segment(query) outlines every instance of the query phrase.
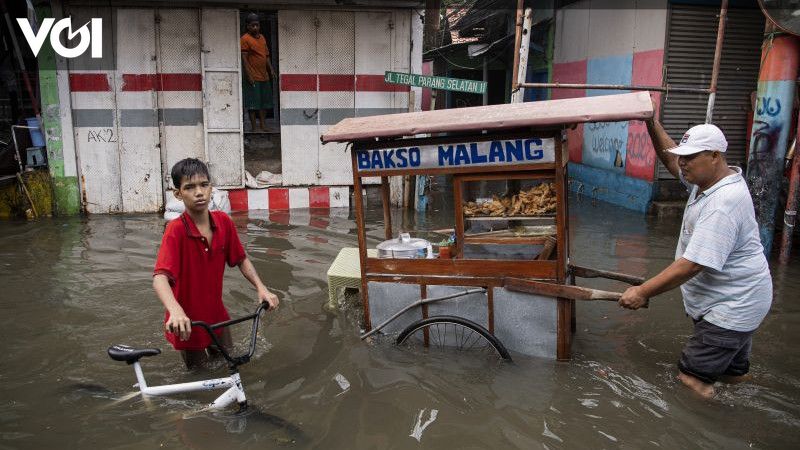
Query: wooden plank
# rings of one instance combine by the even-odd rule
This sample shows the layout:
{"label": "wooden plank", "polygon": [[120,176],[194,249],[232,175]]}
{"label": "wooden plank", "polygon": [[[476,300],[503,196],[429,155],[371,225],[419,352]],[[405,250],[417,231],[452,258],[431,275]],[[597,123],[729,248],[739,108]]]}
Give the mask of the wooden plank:
{"label": "wooden plank", "polygon": [[583,278],[603,278],[620,281],[633,285],[639,285],[645,282],[645,278],[618,272],[608,271],[570,264],[568,267],[570,273],[575,276]]}
{"label": "wooden plank", "polygon": [[498,287],[503,285],[504,278],[500,276],[496,277],[480,277],[458,276],[440,276],[418,275],[405,275],[371,274],[367,273],[366,277],[368,281],[387,282],[433,285],[464,286],[491,287]]}
{"label": "wooden plank", "polygon": [[389,180],[388,177],[381,177],[381,190],[383,207],[385,235],[385,239],[389,240],[393,238],[392,224],[391,215],[390,192]]}
{"label": "wooden plank", "polygon": [[[552,179],[554,174],[540,171],[528,172],[514,169],[507,171],[509,173],[499,173],[467,175],[460,176],[462,181],[485,181],[500,180],[523,179]],[[551,168],[552,169],[556,168],[554,164]]]}
{"label": "wooden plank", "polygon": [[450,257],[463,258],[463,250],[465,241],[464,230],[463,196],[463,185],[460,177],[456,176],[453,180],[453,196],[454,202],[455,224],[454,226],[456,238],[455,245],[455,254]]}
{"label": "wooden plank", "polygon": [[[427,299],[427,285],[421,283],[420,288],[420,299]],[[422,313],[422,318],[425,319],[429,318],[428,303],[421,305]],[[429,330],[427,327],[423,329],[424,345],[426,348],[429,344]]]}
{"label": "wooden plank", "polygon": [[618,301],[623,293],[588,288],[535,280],[506,277],[503,286],[508,290],[547,296],[578,300],[591,301]]}
{"label": "wooden plank", "polygon": [[467,174],[472,173],[483,173],[502,172],[507,174],[512,171],[523,170],[552,171],[556,165],[555,163],[539,163],[537,164],[522,164],[511,166],[472,166],[444,168],[399,169],[385,170],[366,170],[358,171],[359,175],[363,177],[386,176],[419,175]]}
{"label": "wooden plank", "polygon": [[372,139],[355,141],[353,144],[356,151],[365,150],[380,149],[398,145],[406,147],[445,144],[451,144],[455,142],[480,142],[496,140],[506,140],[535,138],[548,139],[560,139],[560,128],[550,130],[544,129],[525,129],[508,132],[489,134],[472,132],[461,134],[454,134],[446,136],[412,138],[402,139]]}
{"label": "wooden plank", "polygon": [[492,277],[503,276],[542,279],[556,279],[557,274],[556,261],[514,260],[475,260],[453,259],[392,259],[366,258],[366,272],[370,274],[386,274],[456,276]]}
{"label": "wooden plank", "polygon": [[498,244],[502,245],[504,244],[515,245],[524,244],[539,245],[546,244],[548,241],[547,237],[538,236],[530,237],[505,237],[479,236],[475,237],[471,236],[465,236],[462,240],[463,243],[468,244]]}
{"label": "wooden plank", "polygon": [[552,127],[575,123],[614,121],[643,120],[653,116],[653,110],[649,95],[647,91],[623,94],[485,106],[352,118],[344,119],[322,136],[322,142],[342,142],[384,137],[411,136],[424,133],[457,132],[471,132],[477,130],[499,131],[535,127]]}
{"label": "wooden plank", "polygon": [[495,327],[494,326],[494,309],[493,294],[494,288],[487,288],[487,297],[488,319],[488,329],[491,334],[494,334]]}
{"label": "wooden plank", "polygon": [[558,318],[557,329],[557,361],[567,361],[571,359],[571,341],[572,333],[570,332],[571,322],[571,309],[569,300],[561,298],[558,298],[557,313]]}
{"label": "wooden plank", "polygon": [[[362,186],[360,177],[354,175],[354,186],[355,218],[357,229],[357,235],[361,273],[361,294],[364,311],[364,321],[365,331],[370,331],[371,325],[369,307],[369,299],[367,287],[366,269],[367,253],[365,226],[364,218]],[[355,153],[351,151],[351,161],[353,169],[353,174],[355,174],[355,168],[357,163]]]}

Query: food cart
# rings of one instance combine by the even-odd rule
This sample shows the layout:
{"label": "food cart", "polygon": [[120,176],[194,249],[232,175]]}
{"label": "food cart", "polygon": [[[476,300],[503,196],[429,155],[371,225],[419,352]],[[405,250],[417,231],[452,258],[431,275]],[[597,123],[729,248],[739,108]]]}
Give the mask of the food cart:
{"label": "food cart", "polygon": [[[575,327],[575,299],[596,299],[604,296],[571,286],[568,233],[567,168],[568,156],[563,130],[578,123],[621,121],[650,118],[654,114],[648,92],[626,94],[343,119],[322,136],[322,142],[352,142],[351,152],[357,232],[360,262],[364,328],[368,331],[380,322],[383,333],[403,333],[433,316],[463,317],[517,353],[569,360],[571,340]],[[381,177],[386,243],[398,249],[415,242],[406,235],[399,239],[390,219],[389,176],[452,174],[454,215],[453,220],[454,245],[436,250],[417,243],[418,251],[396,255],[389,251],[368,257],[362,182],[364,177]],[[425,303],[429,298],[449,298],[447,302]],[[430,340],[426,330],[425,345]],[[407,308],[420,303],[420,308]]]}

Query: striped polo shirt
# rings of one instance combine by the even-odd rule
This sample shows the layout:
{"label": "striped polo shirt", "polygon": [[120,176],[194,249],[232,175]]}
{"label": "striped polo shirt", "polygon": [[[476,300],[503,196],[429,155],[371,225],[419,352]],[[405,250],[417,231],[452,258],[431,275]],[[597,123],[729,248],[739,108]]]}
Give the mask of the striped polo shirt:
{"label": "striped polo shirt", "polygon": [[736,331],[751,331],[757,328],[769,310],[772,299],[772,282],[768,265],[760,239],[752,201],[748,188],[738,167],[731,167],[736,173],[725,177],[703,192],[698,192],[698,186],[690,184],[681,176],[681,180],[691,191],[684,213],[680,236],[675,255],[676,260],[682,257],[706,268],[681,286],[686,313],[695,319],[703,318],[708,322],[720,327]]}

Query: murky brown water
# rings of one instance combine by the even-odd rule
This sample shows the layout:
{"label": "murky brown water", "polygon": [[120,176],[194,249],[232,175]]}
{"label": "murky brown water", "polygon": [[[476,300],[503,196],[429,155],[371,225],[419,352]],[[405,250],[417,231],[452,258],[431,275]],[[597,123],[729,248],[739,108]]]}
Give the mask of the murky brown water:
{"label": "murky brown water", "polygon": [[[212,394],[188,395],[170,399],[125,398],[135,380],[131,367],[108,359],[105,348],[114,343],[169,348],[160,332],[162,310],[151,289],[151,270],[164,222],[156,216],[102,217],[44,220],[32,224],[0,222],[0,322],[4,353],[0,373],[0,448],[271,448],[275,447],[360,448],[787,448],[800,443],[800,360],[796,349],[800,334],[800,258],[784,269],[774,268],[776,295],[772,311],[755,337],[753,353],[754,383],[721,387],[717,401],[699,401],[674,381],[676,358],[691,329],[676,291],[654,299],[649,310],[633,312],[618,309],[614,304],[580,304],[573,362],[566,363],[516,356],[514,364],[485,365],[456,358],[435,359],[387,345],[368,345],[358,340],[355,310],[331,314],[322,309],[327,297],[326,270],[341,247],[356,245],[353,223],[347,216],[310,218],[295,214],[271,217],[289,224],[266,221],[267,216],[236,216],[251,258],[265,282],[282,296],[281,310],[267,317],[256,358],[241,371],[252,409],[244,416],[198,412]],[[678,220],[658,221],[609,206],[572,201],[573,259],[576,263],[650,276],[670,262],[674,249]],[[201,378],[186,373],[177,355],[169,351],[142,363],[150,385]],[[254,292],[236,270],[228,270],[224,298],[233,316],[251,312]],[[372,238],[381,240],[380,212],[373,212]],[[422,431],[420,444],[411,435],[416,424],[429,422],[435,409],[435,419]],[[417,222],[420,227],[439,228],[435,212]],[[584,285],[621,289],[621,285],[589,281]],[[413,217],[395,219],[411,226]]]}

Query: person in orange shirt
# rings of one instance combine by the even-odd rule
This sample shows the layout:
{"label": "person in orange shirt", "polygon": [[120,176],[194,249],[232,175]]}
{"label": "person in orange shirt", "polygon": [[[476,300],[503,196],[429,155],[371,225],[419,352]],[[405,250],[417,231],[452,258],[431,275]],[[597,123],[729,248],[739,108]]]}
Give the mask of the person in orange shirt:
{"label": "person in orange shirt", "polygon": [[[243,91],[245,107],[247,108],[251,124],[253,130],[267,131],[265,123],[265,111],[272,108],[272,85],[271,80],[275,78],[275,72],[271,64],[269,47],[265,38],[260,32],[259,18],[257,14],[252,13],[247,16],[245,21],[247,32],[241,36],[240,45],[242,56],[242,65],[244,69],[243,84]],[[260,120],[260,126],[256,128],[256,111]]]}

